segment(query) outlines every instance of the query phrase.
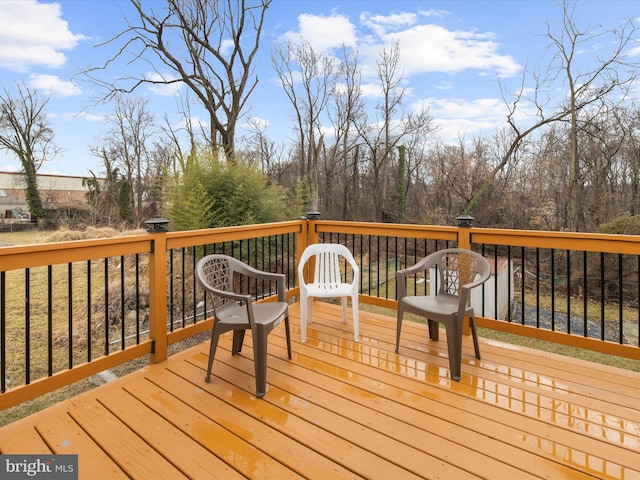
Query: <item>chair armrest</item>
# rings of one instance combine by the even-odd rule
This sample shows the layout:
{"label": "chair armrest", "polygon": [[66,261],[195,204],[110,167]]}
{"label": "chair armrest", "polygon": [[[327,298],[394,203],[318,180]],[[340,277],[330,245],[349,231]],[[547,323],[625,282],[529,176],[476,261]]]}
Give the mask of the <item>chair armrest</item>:
{"label": "chair armrest", "polygon": [[472,289],[481,285],[487,281],[489,275],[484,276],[478,276],[478,278],[473,281],[463,285],[460,290],[460,295],[459,314],[462,314],[464,310],[470,304],[471,294]]}
{"label": "chair armrest", "polygon": [[235,293],[233,292],[221,290],[209,287],[205,287],[205,290],[214,295],[225,298],[228,298],[235,301],[246,303],[251,303],[252,299],[251,295]]}
{"label": "chair armrest", "polygon": [[278,302],[286,302],[285,283],[285,274],[270,274],[270,275],[276,283],[277,287]]}
{"label": "chair armrest", "polygon": [[423,271],[435,264],[437,264],[438,256],[439,252],[435,252],[423,258],[413,265],[404,269],[396,271],[396,275],[400,274],[400,275],[405,277],[409,275],[414,274],[420,271]]}
{"label": "chair armrest", "polygon": [[[359,278],[360,270],[357,264],[353,258],[351,257],[345,257],[347,256],[343,257],[347,260],[347,262],[350,266],[353,272],[353,278],[351,284],[352,285],[357,282]],[[345,280],[346,282],[346,277]]]}
{"label": "chair armrest", "polygon": [[406,294],[406,277],[428,269],[429,267],[437,262],[436,256],[432,254],[423,258],[412,266],[396,271],[397,301],[400,301]]}
{"label": "chair armrest", "polygon": [[286,301],[285,288],[285,274],[266,272],[255,268],[245,264],[235,266],[237,272],[250,277],[260,280],[271,281],[276,282],[278,297],[278,301],[282,302]]}

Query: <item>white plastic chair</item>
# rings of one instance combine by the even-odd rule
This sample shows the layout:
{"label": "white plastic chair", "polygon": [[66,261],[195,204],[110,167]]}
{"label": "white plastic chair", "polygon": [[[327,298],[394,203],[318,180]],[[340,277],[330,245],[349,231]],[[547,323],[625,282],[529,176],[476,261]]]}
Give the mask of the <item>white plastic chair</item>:
{"label": "white plastic chair", "polygon": [[[312,323],[312,308],[313,298],[335,298],[340,297],[342,301],[343,322],[347,323],[347,297],[351,297],[355,341],[359,340],[358,312],[359,274],[359,269],[349,249],[343,245],[339,244],[322,243],[309,245],[302,254],[298,267],[298,275],[300,291],[301,325],[301,341],[306,343],[306,331],[307,323]],[[312,283],[305,283],[304,269],[311,258],[315,260]],[[341,273],[342,264],[351,266],[352,272],[352,281],[347,284],[347,272]]]}

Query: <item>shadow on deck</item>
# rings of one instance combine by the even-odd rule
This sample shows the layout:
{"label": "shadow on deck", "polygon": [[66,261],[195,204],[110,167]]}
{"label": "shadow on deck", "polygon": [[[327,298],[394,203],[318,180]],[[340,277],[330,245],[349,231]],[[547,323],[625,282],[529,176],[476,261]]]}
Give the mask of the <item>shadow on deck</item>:
{"label": "shadow on deck", "polygon": [[524,479],[529,478],[568,479],[593,478],[640,479],[640,377],[637,373],[481,339],[482,360],[475,359],[469,338],[464,339],[461,383],[450,381],[444,333],[438,343],[427,340],[426,325],[404,322],[400,354],[395,354],[395,319],[361,311],[359,344],[353,342],[352,324],[342,324],[338,306],[321,304],[314,308],[314,321],[309,327],[307,344],[300,344],[298,304],[291,306],[293,360],[287,361],[283,327],[270,334],[267,395],[261,400],[255,399],[251,342],[246,338],[242,356],[230,356],[231,334],[222,336],[210,385],[204,382],[208,345],[204,343],[170,357],[168,361],[148,367],[0,429],[0,453],[35,453],[78,454],[80,478],[197,479],[232,478],[371,478],[375,479],[446,478]]}

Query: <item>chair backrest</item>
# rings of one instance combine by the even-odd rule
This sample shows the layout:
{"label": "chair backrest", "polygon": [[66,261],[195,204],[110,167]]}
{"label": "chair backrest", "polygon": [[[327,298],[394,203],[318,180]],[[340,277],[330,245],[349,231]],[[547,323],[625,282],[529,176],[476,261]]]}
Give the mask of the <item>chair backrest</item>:
{"label": "chair backrest", "polygon": [[359,275],[359,269],[349,249],[345,246],[341,244],[326,243],[310,244],[304,251],[299,262],[299,280],[302,284],[304,280],[302,273],[305,265],[313,256],[315,262],[313,283],[320,284],[329,284],[348,283],[347,279],[342,276],[341,265],[346,261],[352,267],[354,278]]}
{"label": "chair backrest", "polygon": [[233,292],[234,270],[234,265],[238,262],[235,258],[220,254],[213,254],[203,257],[198,263],[196,269],[196,275],[199,282],[210,295],[213,301],[214,312],[232,300],[215,294],[215,290],[226,292]]}
{"label": "chair backrest", "polygon": [[481,255],[466,249],[452,248],[440,250],[428,256],[434,259],[428,262],[431,266],[435,266],[438,272],[437,287],[438,294],[445,293],[453,295],[459,295],[461,287],[472,283],[479,285],[488,279],[490,275],[490,266],[486,259]]}

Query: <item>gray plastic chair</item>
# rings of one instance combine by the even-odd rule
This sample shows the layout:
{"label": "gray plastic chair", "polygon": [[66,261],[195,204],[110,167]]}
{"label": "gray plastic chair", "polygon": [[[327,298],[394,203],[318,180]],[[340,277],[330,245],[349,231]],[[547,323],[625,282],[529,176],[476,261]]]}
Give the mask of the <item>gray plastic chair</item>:
{"label": "gray plastic chair", "polygon": [[[427,256],[411,267],[396,272],[398,299],[396,353],[398,353],[403,315],[406,311],[428,318],[429,337],[433,340],[438,340],[439,334],[438,322],[444,324],[446,331],[451,377],[456,381],[460,381],[463,323],[465,316],[469,317],[476,357],[480,360],[480,354],[474,314],[474,310],[470,305],[470,295],[471,289],[484,283],[490,277],[490,265],[484,257],[470,250],[454,248],[437,251]],[[406,277],[434,268],[437,272],[436,278],[430,277],[430,287],[437,292],[435,296],[406,296]]]}
{"label": "gray plastic chair", "polygon": [[[256,386],[256,396],[261,399],[266,391],[267,345],[268,334],[284,320],[285,324],[288,358],[292,358],[291,349],[288,305],[285,300],[285,278],[283,274],[268,273],[256,269],[232,257],[220,254],[214,254],[203,257],[196,265],[196,278],[213,300],[214,316],[207,373],[204,381],[209,382],[218,341],[221,334],[233,330],[232,356],[241,352],[245,331],[250,329],[252,333]],[[234,286],[238,276],[242,276],[267,281],[276,282],[278,301],[255,303],[251,295],[234,293]]]}

